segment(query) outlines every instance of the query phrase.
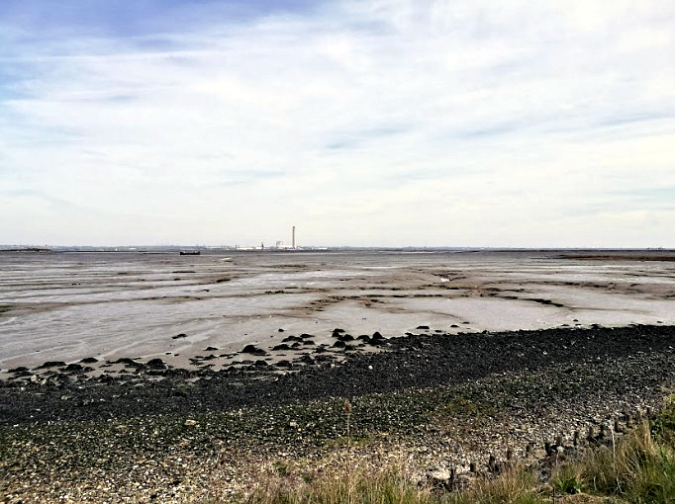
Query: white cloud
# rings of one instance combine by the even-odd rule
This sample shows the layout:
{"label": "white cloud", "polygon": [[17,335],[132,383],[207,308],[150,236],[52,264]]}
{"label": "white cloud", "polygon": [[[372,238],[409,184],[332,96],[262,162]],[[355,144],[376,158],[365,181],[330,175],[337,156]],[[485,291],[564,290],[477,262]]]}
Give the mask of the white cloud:
{"label": "white cloud", "polygon": [[[675,11],[667,2],[566,2],[550,7],[530,2],[467,2],[381,0],[336,3],[302,14],[262,18],[235,25],[209,21],[157,35],[164,47],[146,50],[143,38],[65,39],[56,44],[27,43],[10,36],[0,57],[12,71],[0,83],[0,201],[13,225],[0,229],[0,242],[53,243],[236,243],[282,240],[291,224],[297,224],[306,243],[338,245],[675,246],[659,233],[675,219],[668,198],[628,198],[626,189],[675,187],[675,36]],[[568,230],[582,215],[579,233]],[[53,203],[56,199],[72,204],[68,210]]]}

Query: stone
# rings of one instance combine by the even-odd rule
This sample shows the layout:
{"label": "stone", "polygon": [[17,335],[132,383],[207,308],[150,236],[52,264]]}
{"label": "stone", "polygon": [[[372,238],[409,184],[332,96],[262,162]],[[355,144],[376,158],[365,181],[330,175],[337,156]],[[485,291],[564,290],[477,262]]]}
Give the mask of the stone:
{"label": "stone", "polygon": [[156,358],[149,361],[148,360],[147,366],[151,369],[166,369],[166,366],[162,359]]}
{"label": "stone", "polygon": [[60,361],[48,361],[37,367],[39,368],[36,369],[45,369],[55,367],[65,367],[67,363]]}
{"label": "stone", "polygon": [[261,356],[267,355],[267,353],[262,349],[258,348],[254,345],[246,345],[242,351],[242,353],[246,353],[254,355]]}

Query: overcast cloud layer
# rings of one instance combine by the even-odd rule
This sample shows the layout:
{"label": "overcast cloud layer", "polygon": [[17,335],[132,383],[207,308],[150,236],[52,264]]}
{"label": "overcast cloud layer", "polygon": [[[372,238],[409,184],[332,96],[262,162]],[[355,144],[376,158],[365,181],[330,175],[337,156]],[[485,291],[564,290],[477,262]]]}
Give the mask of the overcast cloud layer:
{"label": "overcast cloud layer", "polygon": [[[290,227],[297,225],[300,244],[374,246],[675,247],[675,1],[582,0],[565,2],[378,0],[322,2],[190,2],[146,0],[136,2],[64,1],[59,9],[49,0],[2,0],[0,20],[0,244],[257,244],[290,239]],[[132,11],[112,11],[110,4],[134,6]]]}

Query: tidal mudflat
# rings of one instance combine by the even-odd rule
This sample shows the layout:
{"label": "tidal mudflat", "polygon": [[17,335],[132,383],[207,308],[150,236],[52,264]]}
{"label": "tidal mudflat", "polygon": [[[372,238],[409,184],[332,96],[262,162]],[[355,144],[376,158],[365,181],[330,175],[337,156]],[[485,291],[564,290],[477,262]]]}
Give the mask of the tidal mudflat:
{"label": "tidal mudflat", "polygon": [[20,366],[34,368],[48,361],[75,363],[90,357],[102,362],[124,358],[161,359],[169,366],[187,368],[204,363],[198,358],[212,356],[208,364],[216,369],[241,359],[235,355],[250,343],[268,352],[290,335],[312,334],[314,343],[332,345],[331,332],[338,327],[355,336],[378,332],[386,337],[423,333],[418,327],[446,333],[497,331],[575,326],[675,323],[675,252],[615,252],[530,251],[399,252],[376,251],[264,252],[213,251],[199,256],[180,256],[176,253],[151,254],[135,253],[0,253],[0,368],[3,372]]}
{"label": "tidal mudflat", "polygon": [[[597,253],[562,251],[402,253],[361,252],[215,253],[193,256],[170,254],[0,254],[0,263],[0,454],[0,491],[7,502],[204,502],[241,500],[266,484],[266,471],[292,462],[315,472],[331,460],[348,458],[355,464],[376,464],[395,455],[423,482],[450,471],[470,479],[511,454],[545,469],[546,447],[610,431],[619,435],[639,418],[658,408],[675,383],[675,253]],[[346,423],[343,401],[349,397],[353,408]]]}

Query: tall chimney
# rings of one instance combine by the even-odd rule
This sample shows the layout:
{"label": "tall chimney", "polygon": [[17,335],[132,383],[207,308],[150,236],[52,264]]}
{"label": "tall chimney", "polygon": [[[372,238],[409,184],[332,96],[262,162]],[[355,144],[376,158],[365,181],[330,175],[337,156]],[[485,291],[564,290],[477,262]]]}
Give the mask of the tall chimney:
{"label": "tall chimney", "polygon": [[295,249],[296,249],[296,239],[295,226],[293,226],[292,229],[292,248]]}

